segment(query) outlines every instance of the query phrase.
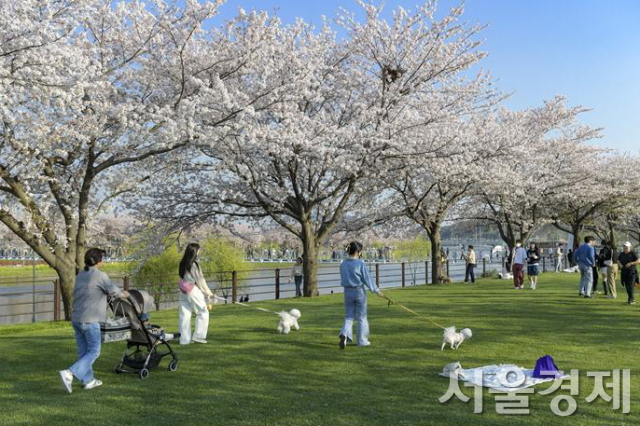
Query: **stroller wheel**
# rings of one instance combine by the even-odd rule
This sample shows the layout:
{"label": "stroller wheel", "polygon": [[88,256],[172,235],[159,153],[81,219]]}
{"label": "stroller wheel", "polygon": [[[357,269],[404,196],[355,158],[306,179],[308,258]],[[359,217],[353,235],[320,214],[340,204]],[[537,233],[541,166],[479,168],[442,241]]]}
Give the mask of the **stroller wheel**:
{"label": "stroller wheel", "polygon": [[144,368],[139,371],[139,376],[141,379],[145,379],[148,378],[149,374],[149,370],[145,368]]}
{"label": "stroller wheel", "polygon": [[177,370],[178,366],[178,362],[177,360],[173,360],[169,363],[168,368],[168,370],[173,372]]}

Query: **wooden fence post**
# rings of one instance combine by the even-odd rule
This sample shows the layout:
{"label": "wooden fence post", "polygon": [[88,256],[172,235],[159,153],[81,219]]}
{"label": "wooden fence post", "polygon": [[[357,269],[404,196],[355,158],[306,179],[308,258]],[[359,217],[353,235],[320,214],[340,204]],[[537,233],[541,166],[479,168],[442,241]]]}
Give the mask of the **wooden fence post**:
{"label": "wooden fence post", "polygon": [[401,285],[404,289],[405,285],[405,264],[403,261],[401,264]]}
{"label": "wooden fence post", "polygon": [[429,284],[428,263],[428,261],[426,261],[424,262],[425,268],[425,285]]}
{"label": "wooden fence post", "polygon": [[375,266],[375,273],[376,287],[379,288],[380,288],[380,278],[379,263],[376,263]]}
{"label": "wooden fence post", "polygon": [[481,275],[486,276],[486,258],[484,258],[482,259],[483,265],[483,274]]}
{"label": "wooden fence post", "polygon": [[53,305],[54,303],[53,311],[54,321],[59,321],[60,319],[60,300],[61,294],[59,280],[57,279],[55,280],[54,281],[54,298]]}
{"label": "wooden fence post", "polygon": [[275,298],[277,301],[280,297],[280,270],[281,269],[277,268],[275,270]]}
{"label": "wooden fence post", "polygon": [[451,278],[450,277],[450,262],[447,258],[446,265],[447,277]]}
{"label": "wooden fence post", "polygon": [[232,303],[236,303],[238,299],[237,277],[237,271],[233,270],[235,271],[232,271]]}

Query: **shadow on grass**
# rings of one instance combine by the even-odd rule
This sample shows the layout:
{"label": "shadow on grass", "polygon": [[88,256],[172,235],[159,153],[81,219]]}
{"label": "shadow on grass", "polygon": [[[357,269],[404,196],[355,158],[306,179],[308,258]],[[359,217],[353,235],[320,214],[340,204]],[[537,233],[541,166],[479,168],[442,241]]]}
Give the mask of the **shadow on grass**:
{"label": "shadow on grass", "polygon": [[[273,310],[296,308],[301,309],[300,330],[287,335],[277,334],[275,315],[233,306],[215,306],[212,312],[207,345],[174,346],[180,360],[177,372],[166,371],[166,360],[143,381],[134,375],[115,375],[110,370],[120,358],[125,346],[122,342],[105,345],[95,366],[96,376],[106,383],[100,388],[85,391],[76,384],[72,396],[62,390],[56,373],[75,360],[75,344],[70,325],[14,328],[9,332],[0,328],[0,363],[0,402],[3,415],[0,425],[154,425],[173,424],[204,425],[395,425],[566,425],[637,424],[640,419],[635,412],[625,417],[601,401],[588,404],[583,401],[593,387],[593,378],[581,377],[579,412],[567,420],[553,415],[549,408],[550,396],[531,395],[530,405],[535,415],[514,417],[496,414],[494,396],[484,390],[485,410],[481,415],[473,415],[473,406],[454,399],[443,405],[436,400],[447,391],[449,381],[437,375],[445,364],[459,360],[465,368],[491,364],[512,363],[531,368],[537,358],[549,352],[563,370],[600,371],[616,368],[635,368],[635,347],[628,344],[635,334],[634,322],[639,312],[613,300],[582,300],[572,296],[573,281],[546,282],[541,278],[540,291],[515,293],[498,281],[481,281],[476,289],[460,284],[416,287],[387,291],[392,298],[441,324],[472,328],[474,336],[457,350],[440,350],[443,330],[374,296],[368,299],[372,346],[337,348],[337,336],[343,317],[342,297],[338,295],[255,304]],[[152,320],[171,332],[177,323],[177,311],[152,312]],[[631,381],[632,395],[640,393],[640,384]],[[465,395],[473,396],[472,390],[463,388]]]}

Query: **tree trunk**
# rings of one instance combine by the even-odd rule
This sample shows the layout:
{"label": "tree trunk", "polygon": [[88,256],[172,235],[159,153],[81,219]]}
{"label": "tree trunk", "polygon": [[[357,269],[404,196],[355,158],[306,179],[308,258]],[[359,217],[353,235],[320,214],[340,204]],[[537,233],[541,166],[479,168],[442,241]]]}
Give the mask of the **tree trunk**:
{"label": "tree trunk", "polygon": [[509,234],[510,235],[505,235],[501,238],[505,243],[507,245],[507,249],[511,255],[511,253],[515,245],[516,240],[515,235]]}
{"label": "tree trunk", "polygon": [[512,232],[501,232],[502,239],[506,245],[507,252],[505,268],[509,271],[511,270],[512,263],[516,239]]}
{"label": "tree trunk", "polygon": [[70,321],[73,307],[73,295],[75,284],[75,275],[73,268],[58,268],[56,270],[60,283],[61,293],[64,309],[64,316],[65,320]]}
{"label": "tree trunk", "polygon": [[571,225],[573,240],[573,250],[577,249],[579,247],[580,243],[580,233],[582,226],[578,224],[573,224]]}
{"label": "tree trunk", "polygon": [[441,241],[440,226],[434,226],[428,233],[431,245],[431,253],[432,267],[431,271],[432,277],[432,283],[441,283],[441,278],[446,275],[443,269],[443,265],[440,253],[442,245],[441,246]]}
{"label": "tree trunk", "polygon": [[305,232],[302,239],[303,251],[302,259],[303,271],[303,277],[304,281],[303,286],[303,293],[304,297],[312,297],[318,295],[317,282],[317,270],[318,266],[317,259],[317,240],[314,234],[310,230],[310,226],[304,226],[310,232]]}
{"label": "tree trunk", "polygon": [[530,230],[526,232],[520,231],[520,237],[519,239],[522,243],[523,247],[528,247],[527,245],[527,241],[531,235],[532,233],[532,231]]}

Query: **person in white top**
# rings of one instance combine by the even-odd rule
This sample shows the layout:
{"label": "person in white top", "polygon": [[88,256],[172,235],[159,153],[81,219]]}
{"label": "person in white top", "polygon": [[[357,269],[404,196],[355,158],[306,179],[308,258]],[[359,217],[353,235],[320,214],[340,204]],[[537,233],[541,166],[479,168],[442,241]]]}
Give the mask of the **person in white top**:
{"label": "person in white top", "polygon": [[[179,273],[181,280],[194,284],[187,294],[181,289],[179,301],[180,301],[179,314],[180,344],[184,345],[195,342],[205,344],[208,330],[209,318],[208,302],[213,295],[207,284],[197,260],[200,247],[197,243],[192,243],[187,246],[179,267]],[[192,338],[191,327],[191,317],[194,311],[196,315],[195,328]]]}
{"label": "person in white top", "polygon": [[303,273],[302,258],[298,257],[296,263],[293,267],[291,271],[291,275],[289,279],[289,282],[295,281],[296,297],[302,297],[302,292],[301,290],[303,278]]}
{"label": "person in white top", "polygon": [[563,268],[562,269],[563,263],[563,244],[559,242],[556,252],[556,265],[555,272],[561,272]]}

